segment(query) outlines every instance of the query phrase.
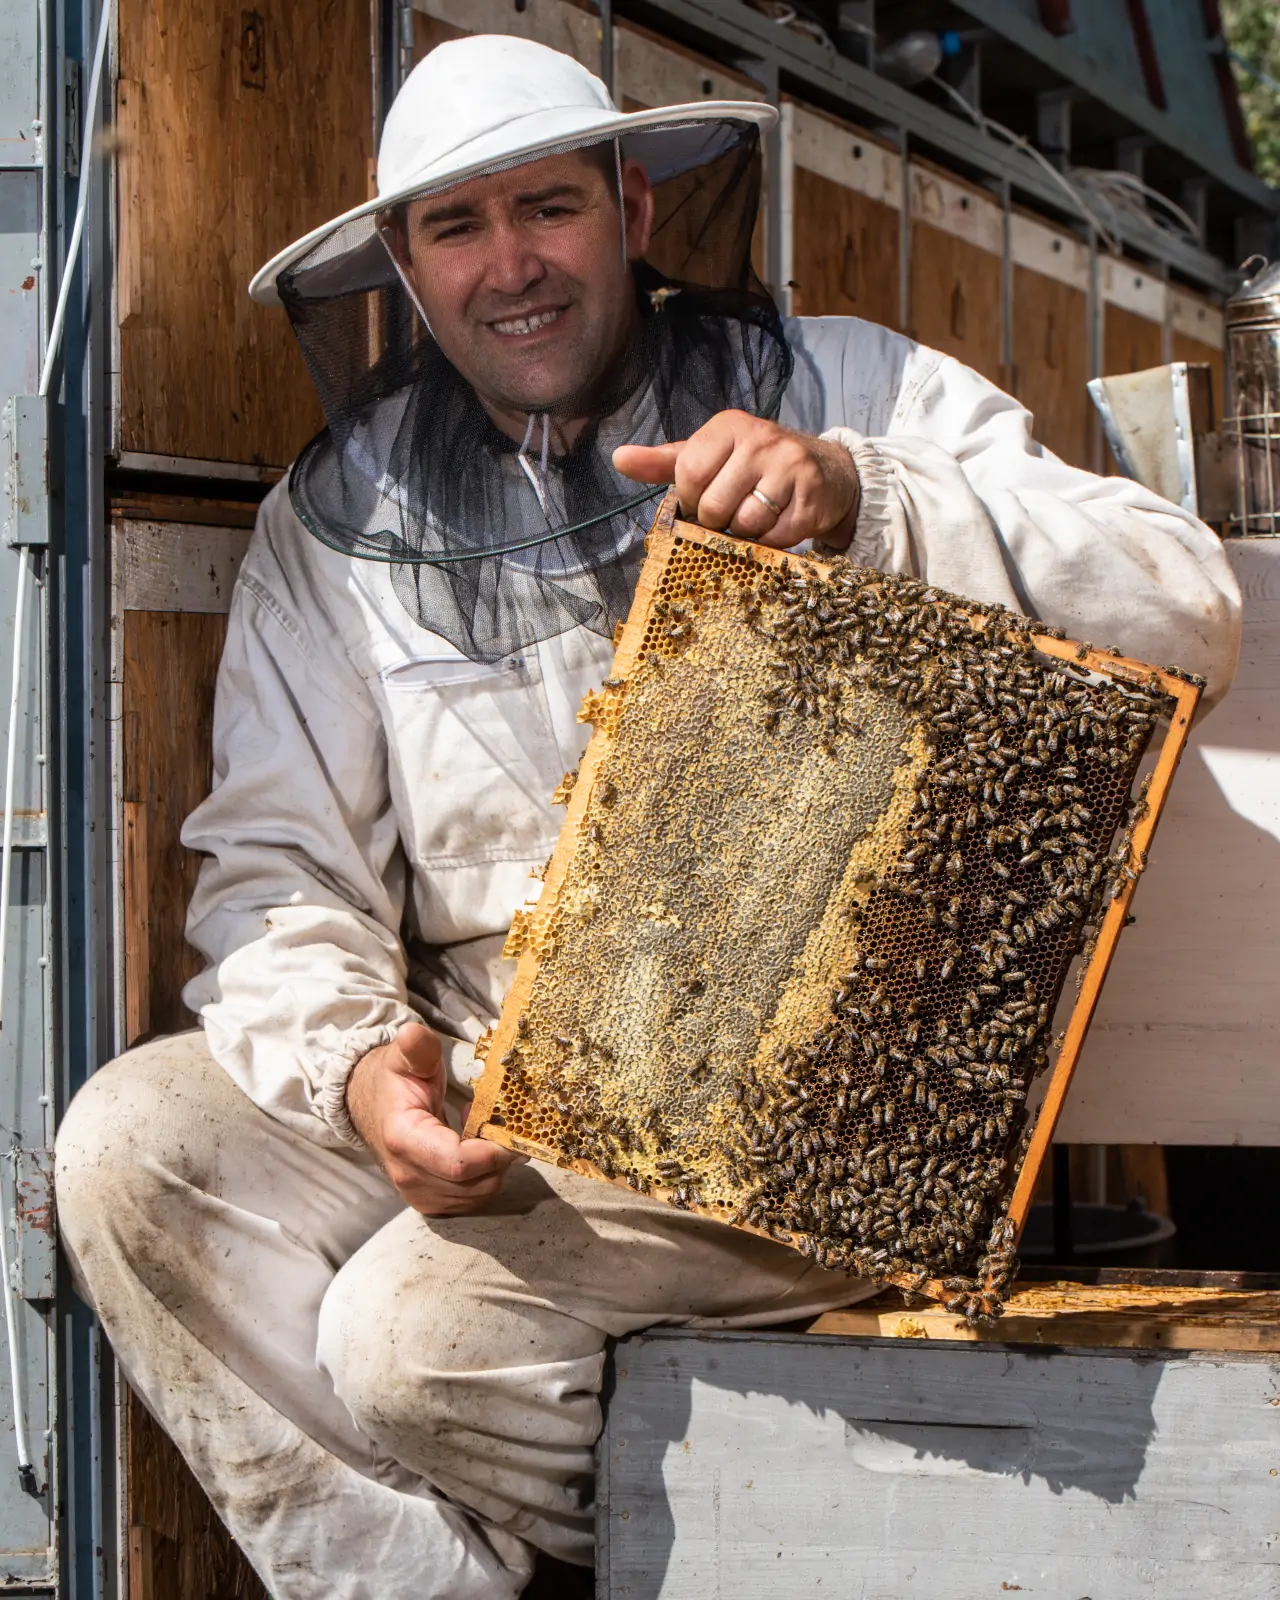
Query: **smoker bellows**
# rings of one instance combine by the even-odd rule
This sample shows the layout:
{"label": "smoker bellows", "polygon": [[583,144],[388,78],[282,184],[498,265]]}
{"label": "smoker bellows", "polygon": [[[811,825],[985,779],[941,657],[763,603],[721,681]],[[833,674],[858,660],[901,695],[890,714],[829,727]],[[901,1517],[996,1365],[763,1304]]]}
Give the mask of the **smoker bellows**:
{"label": "smoker bellows", "polygon": [[[580,712],[596,728],[579,774],[560,789],[569,812],[537,906],[517,914],[507,949],[521,964],[492,1041],[468,1130],[789,1242],[823,1264],[934,1293],[976,1317],[996,1314],[1013,1268],[1013,1242],[1199,690],[1184,679],[1036,633],[1024,618],[846,563],[794,558],[710,534],[660,517],[611,677]],[[1081,990],[1039,1118],[1028,1117],[1027,1096],[1050,1060],[1052,1018],[1071,961],[1084,950]],[[1138,767],[1163,712],[1172,718],[1153,782],[1133,794]]]}

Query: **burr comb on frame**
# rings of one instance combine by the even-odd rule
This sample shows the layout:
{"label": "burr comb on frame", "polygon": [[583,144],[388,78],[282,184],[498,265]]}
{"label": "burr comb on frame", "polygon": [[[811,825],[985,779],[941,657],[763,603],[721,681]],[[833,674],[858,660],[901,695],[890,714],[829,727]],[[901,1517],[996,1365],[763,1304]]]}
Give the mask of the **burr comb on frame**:
{"label": "burr comb on frame", "polygon": [[[579,712],[595,729],[580,767],[556,792],[568,811],[536,905],[517,913],[507,947],[519,964],[498,1025],[477,1051],[486,1061],[466,1131],[789,1244],[819,1263],[937,1298],[974,1319],[997,1316],[1014,1272],[1017,1237],[1196,706],[1200,681],[1068,641],[1000,608],[980,606],[912,580],[742,543],[676,520],[670,497],[653,525],[633,609],[618,634],[612,674]],[[1056,1040],[1052,1033],[1069,967],[1079,955],[1077,992]],[[1153,741],[1159,752],[1142,785],[1138,768]]]}

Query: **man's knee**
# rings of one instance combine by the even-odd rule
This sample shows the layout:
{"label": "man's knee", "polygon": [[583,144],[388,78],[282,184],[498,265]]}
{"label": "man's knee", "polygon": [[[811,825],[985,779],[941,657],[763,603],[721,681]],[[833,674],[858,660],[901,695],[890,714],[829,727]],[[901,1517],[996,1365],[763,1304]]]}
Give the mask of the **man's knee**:
{"label": "man's knee", "polygon": [[72,1100],[59,1129],[55,1150],[55,1190],[60,1234],[74,1263],[90,1241],[108,1231],[120,1232],[171,1188],[174,1179],[199,1182],[200,1141],[175,1137],[175,1103],[189,1097],[207,1049],[202,1033],[155,1040],[112,1061],[93,1074]]}

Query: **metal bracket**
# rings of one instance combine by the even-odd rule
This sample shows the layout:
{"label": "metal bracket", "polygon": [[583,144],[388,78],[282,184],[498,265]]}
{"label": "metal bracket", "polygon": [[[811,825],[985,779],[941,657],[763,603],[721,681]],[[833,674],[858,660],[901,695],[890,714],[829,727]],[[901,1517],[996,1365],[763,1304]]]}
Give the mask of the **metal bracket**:
{"label": "metal bracket", "polygon": [[53,1178],[53,1150],[19,1148],[14,1153],[16,1251],[13,1266],[15,1292],[27,1301],[46,1301],[55,1298],[56,1241]]}
{"label": "metal bracket", "polygon": [[48,402],[39,396],[19,395],[6,400],[0,412],[0,445],[3,451],[5,490],[4,542],[14,547],[49,545]]}

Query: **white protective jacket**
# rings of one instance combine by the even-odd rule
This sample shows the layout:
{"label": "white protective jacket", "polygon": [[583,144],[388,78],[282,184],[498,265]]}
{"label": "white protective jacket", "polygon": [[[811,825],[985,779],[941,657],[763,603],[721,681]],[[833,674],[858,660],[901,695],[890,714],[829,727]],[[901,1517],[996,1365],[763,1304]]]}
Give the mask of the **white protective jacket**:
{"label": "white protective jacket", "polygon": [[[458,1090],[476,1070],[470,1045],[496,1015],[513,968],[499,954],[513,911],[538,888],[529,874],[550,856],[561,816],[548,799],[565,770],[576,766],[589,731],[575,721],[582,695],[608,674],[612,643],[577,629],[492,666],[477,665],[411,619],[393,593],[387,567],[326,549],[298,523],[282,483],[265,499],[235,593],[216,695],[213,792],[185,824],[183,843],[205,854],[186,933],[210,964],[185,990],[186,1004],[202,1017],[213,1055],[258,1106],[323,1142],[357,1142],[345,1110],[345,1081],[356,1060],[419,1015],[459,1044],[445,1054]],[[1019,404],[955,361],[869,323],[829,317],[787,323],[797,362],[780,420],[813,435],[830,432],[853,451],[863,495],[850,554],[855,561],[1018,610],[1085,640],[1205,674],[1212,700],[1229,687],[1238,654],[1240,595],[1218,539],[1195,518],[1127,479],[1096,477],[1063,464],[1031,439],[1032,418]]]}

